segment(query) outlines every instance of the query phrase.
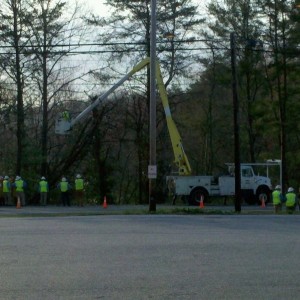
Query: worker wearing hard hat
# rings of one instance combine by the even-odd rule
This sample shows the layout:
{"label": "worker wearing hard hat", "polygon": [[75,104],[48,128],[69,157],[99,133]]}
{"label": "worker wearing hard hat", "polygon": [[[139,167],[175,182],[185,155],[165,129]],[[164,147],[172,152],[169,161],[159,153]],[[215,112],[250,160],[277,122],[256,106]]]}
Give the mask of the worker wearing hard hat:
{"label": "worker wearing hard hat", "polygon": [[62,112],[62,117],[64,121],[70,121],[71,119],[70,114],[68,110],[66,110]]}
{"label": "worker wearing hard hat", "polygon": [[79,173],[78,175],[77,173],[75,180],[75,198],[78,206],[83,206],[84,188],[84,181]]}
{"label": "worker wearing hard hat", "polygon": [[49,189],[49,186],[47,181],[45,177],[43,176],[42,176],[39,182],[39,186],[40,200],[40,205],[45,206],[47,205],[47,201]]}
{"label": "worker wearing hard hat", "polygon": [[11,202],[11,185],[9,179],[9,177],[8,176],[4,176],[3,185],[3,191],[4,203],[5,205],[9,205],[13,204]]}
{"label": "worker wearing hard hat", "polygon": [[[300,212],[300,187],[299,189],[298,197],[297,201],[298,199],[297,203],[298,201],[298,207]],[[296,205],[297,205],[297,204],[296,203]]]}
{"label": "worker wearing hard hat", "polygon": [[20,198],[21,205],[24,206],[25,206],[25,189],[27,186],[26,182],[20,177],[22,176],[16,176],[15,181],[13,184],[13,187],[15,187],[16,195],[19,200]]}
{"label": "worker wearing hard hat", "polygon": [[272,193],[272,200],[274,208],[274,212],[277,213],[279,213],[282,209],[282,203],[283,203],[285,199],[281,191],[281,186],[279,185],[277,185]]}
{"label": "worker wearing hard hat", "polygon": [[60,191],[61,195],[61,199],[63,206],[70,206],[70,199],[69,192],[71,188],[71,187],[66,178],[67,177],[62,177],[61,181],[57,186]]}
{"label": "worker wearing hard hat", "polygon": [[297,197],[295,193],[293,188],[291,187],[289,187],[287,191],[286,198],[286,209],[287,213],[292,214],[295,210],[296,205],[297,201]]}
{"label": "worker wearing hard hat", "polygon": [[3,192],[3,185],[4,177],[2,176],[0,176],[0,205],[5,205],[5,202]]}

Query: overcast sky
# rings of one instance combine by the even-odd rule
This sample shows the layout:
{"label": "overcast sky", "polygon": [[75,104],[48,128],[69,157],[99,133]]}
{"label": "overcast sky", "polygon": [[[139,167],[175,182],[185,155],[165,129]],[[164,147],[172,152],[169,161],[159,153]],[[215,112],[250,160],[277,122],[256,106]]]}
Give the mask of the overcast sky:
{"label": "overcast sky", "polygon": [[108,10],[106,5],[104,4],[105,2],[105,0],[83,0],[82,3],[88,7],[85,8],[90,8],[94,13],[99,15],[104,16],[106,15]]}
{"label": "overcast sky", "polygon": [[[106,5],[105,4],[106,1],[104,0],[81,0],[84,5],[91,9],[95,14],[100,14],[98,15],[104,16],[107,14],[108,10]],[[199,0],[194,0],[195,4],[200,5],[198,4],[203,4],[203,7],[207,1],[208,0],[200,0],[201,3],[199,3]]]}

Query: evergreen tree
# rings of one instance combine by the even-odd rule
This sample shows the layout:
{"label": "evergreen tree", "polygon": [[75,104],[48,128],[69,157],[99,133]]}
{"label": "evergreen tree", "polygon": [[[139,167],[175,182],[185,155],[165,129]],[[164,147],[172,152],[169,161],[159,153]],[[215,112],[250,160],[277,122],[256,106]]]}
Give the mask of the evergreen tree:
{"label": "evergreen tree", "polygon": [[[295,57],[298,53],[297,46],[297,39],[295,39],[295,30],[297,27],[297,12],[295,12],[295,1],[290,1],[277,0],[275,1],[259,1],[263,13],[268,19],[266,27],[265,36],[266,42],[269,46],[269,52],[268,59],[266,63],[266,73],[268,81],[269,93],[270,96],[267,102],[268,107],[272,108],[275,132],[275,137],[278,141],[279,147],[277,154],[281,158],[282,166],[282,182],[284,191],[289,183],[288,172],[289,165],[287,161],[287,155],[294,158],[295,151],[298,143],[294,138],[295,118],[294,112],[296,111],[299,105],[297,100],[299,97],[299,89],[295,88],[299,79],[298,72],[298,68]],[[295,161],[290,166],[294,169]]]}
{"label": "evergreen tree", "polygon": [[[210,2],[208,8],[208,13],[212,16],[211,20],[208,24],[209,30],[205,34],[208,46],[213,49],[217,47],[216,53],[215,57],[225,65],[228,69],[227,74],[230,74],[230,64],[229,41],[230,33],[235,31],[237,48],[238,74],[238,79],[240,107],[241,147],[242,160],[255,162],[260,150],[258,145],[261,141],[260,137],[262,133],[256,130],[254,112],[254,108],[262,90],[264,79],[262,69],[262,60],[263,54],[261,46],[261,31],[262,23],[258,17],[259,12],[253,2],[248,0],[233,1],[229,0],[222,3],[218,2]],[[230,88],[230,81],[227,81],[228,88]]]}

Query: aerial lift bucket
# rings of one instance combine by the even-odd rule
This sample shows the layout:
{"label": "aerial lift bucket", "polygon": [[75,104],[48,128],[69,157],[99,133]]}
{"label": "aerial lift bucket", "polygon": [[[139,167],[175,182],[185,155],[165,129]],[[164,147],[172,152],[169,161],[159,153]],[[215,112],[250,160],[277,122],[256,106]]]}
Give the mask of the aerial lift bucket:
{"label": "aerial lift bucket", "polygon": [[64,119],[64,118],[60,118],[56,120],[55,127],[55,133],[61,135],[68,134],[70,133],[71,125],[71,121],[67,120]]}

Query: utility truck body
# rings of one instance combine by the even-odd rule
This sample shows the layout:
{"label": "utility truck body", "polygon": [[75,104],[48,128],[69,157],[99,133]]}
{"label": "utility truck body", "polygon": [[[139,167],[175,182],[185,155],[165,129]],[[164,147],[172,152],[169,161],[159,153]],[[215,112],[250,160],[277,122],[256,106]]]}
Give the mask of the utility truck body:
{"label": "utility truck body", "polygon": [[[235,195],[235,186],[234,167],[232,164],[228,164],[228,175],[214,176],[167,176],[167,181],[169,189],[175,196],[183,196],[188,199],[189,205],[198,205],[201,199],[206,202],[209,197],[216,197],[221,196],[226,197]],[[250,164],[241,164],[241,188],[242,196],[247,203],[253,204],[262,200],[263,197],[266,202],[271,199],[270,198],[272,188],[271,181],[269,177],[255,175],[253,168]]]}

